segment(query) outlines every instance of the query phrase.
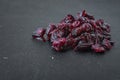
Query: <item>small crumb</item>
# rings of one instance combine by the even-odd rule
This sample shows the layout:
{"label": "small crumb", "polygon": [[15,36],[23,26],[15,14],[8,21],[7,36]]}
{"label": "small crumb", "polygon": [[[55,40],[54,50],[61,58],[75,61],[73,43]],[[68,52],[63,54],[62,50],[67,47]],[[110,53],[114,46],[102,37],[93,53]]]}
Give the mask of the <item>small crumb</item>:
{"label": "small crumb", "polygon": [[51,57],[53,61],[54,58],[55,57]]}
{"label": "small crumb", "polygon": [[8,57],[3,57],[3,59],[8,59]]}

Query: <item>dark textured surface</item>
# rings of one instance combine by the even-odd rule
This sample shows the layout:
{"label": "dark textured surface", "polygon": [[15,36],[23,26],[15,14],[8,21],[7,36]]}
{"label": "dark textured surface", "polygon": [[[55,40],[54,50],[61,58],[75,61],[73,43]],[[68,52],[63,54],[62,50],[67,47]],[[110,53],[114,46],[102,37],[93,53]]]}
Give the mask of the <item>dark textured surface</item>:
{"label": "dark textured surface", "polygon": [[[118,0],[64,0],[42,0],[0,0],[0,80],[120,80],[120,52],[119,54],[120,48],[120,5],[120,1]],[[107,22],[111,24],[111,30],[112,38],[116,43],[114,47],[109,51],[102,55],[98,55],[91,53],[93,52],[88,52],[84,53],[84,52],[75,53],[75,52],[71,50],[66,52],[60,53],[53,51],[48,43],[39,42],[37,41],[33,41],[31,38],[31,34],[36,28],[38,26],[46,27],[50,22],[58,22],[68,13],[75,14],[82,9],[86,9],[89,13],[93,14],[94,16],[98,18],[102,18]]]}

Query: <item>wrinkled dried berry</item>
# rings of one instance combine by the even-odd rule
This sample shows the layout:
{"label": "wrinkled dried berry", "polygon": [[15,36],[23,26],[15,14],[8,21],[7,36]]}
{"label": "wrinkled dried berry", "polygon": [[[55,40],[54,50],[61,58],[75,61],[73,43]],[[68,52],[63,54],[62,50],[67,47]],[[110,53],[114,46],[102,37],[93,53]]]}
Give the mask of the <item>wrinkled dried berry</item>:
{"label": "wrinkled dried berry", "polygon": [[34,31],[32,35],[33,39],[36,39],[41,40],[45,42],[46,41],[44,36],[46,31],[46,29],[42,28],[38,28],[35,32]]}
{"label": "wrinkled dried berry", "polygon": [[51,32],[55,29],[56,29],[56,25],[52,24],[48,24],[50,25],[48,26],[46,32],[48,40],[50,40],[51,36]]}
{"label": "wrinkled dried berry", "polygon": [[[104,22],[104,20],[102,19],[95,20],[95,19],[92,15],[88,14],[84,9],[82,12],[78,13],[76,18],[70,14],[67,15],[60,23],[56,24],[48,24],[50,25],[46,28],[48,29],[41,28],[37,29],[32,35],[33,39],[36,39],[41,40],[45,42],[46,40],[50,42],[51,42],[52,48],[56,50],[57,51],[61,51],[70,48],[75,50],[76,51],[84,50],[88,50],[90,49],[97,53],[105,52],[106,51],[111,49],[115,42],[111,41],[110,29],[110,25]],[[46,36],[47,38],[44,37]]]}
{"label": "wrinkled dried berry", "polygon": [[91,46],[93,47],[91,49],[95,50],[93,51],[98,53],[105,52],[105,48],[99,44],[95,44]]}
{"label": "wrinkled dried berry", "polygon": [[66,41],[66,38],[60,38],[58,39],[53,41],[52,46],[56,51],[62,51],[60,50],[64,49]]}
{"label": "wrinkled dried berry", "polygon": [[74,18],[71,14],[69,14],[60,22],[63,23],[73,23],[75,19]]}

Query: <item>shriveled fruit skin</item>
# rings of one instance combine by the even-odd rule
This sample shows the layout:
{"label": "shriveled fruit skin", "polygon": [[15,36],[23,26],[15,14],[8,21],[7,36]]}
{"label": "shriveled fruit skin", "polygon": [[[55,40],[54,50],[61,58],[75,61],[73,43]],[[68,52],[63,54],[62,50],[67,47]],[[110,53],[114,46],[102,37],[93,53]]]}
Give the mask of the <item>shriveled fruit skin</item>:
{"label": "shriveled fruit skin", "polygon": [[47,30],[43,28],[39,28],[35,31],[34,31],[32,35],[33,39],[36,39],[41,40],[45,42],[46,40],[44,36],[46,31]]}

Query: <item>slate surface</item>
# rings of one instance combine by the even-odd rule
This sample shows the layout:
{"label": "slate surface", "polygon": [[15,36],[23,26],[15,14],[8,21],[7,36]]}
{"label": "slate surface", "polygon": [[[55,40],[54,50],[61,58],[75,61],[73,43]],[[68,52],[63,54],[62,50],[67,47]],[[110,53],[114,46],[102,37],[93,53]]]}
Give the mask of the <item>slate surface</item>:
{"label": "slate surface", "polygon": [[[120,80],[120,27],[120,1],[118,0],[0,0],[0,80]],[[48,23],[54,22],[55,23],[59,22],[66,14],[70,13],[74,15],[76,15],[77,12],[83,10],[81,9],[86,9],[89,13],[93,14],[96,18],[102,18],[107,22],[111,24],[111,29],[112,39],[116,42],[114,47],[109,51],[102,55],[93,54],[92,52],[88,52],[84,53],[82,52],[76,53],[72,50],[61,53],[56,52],[52,50],[51,49],[50,44],[37,41],[32,41],[31,36],[32,32],[39,26],[43,27],[47,27]]]}

